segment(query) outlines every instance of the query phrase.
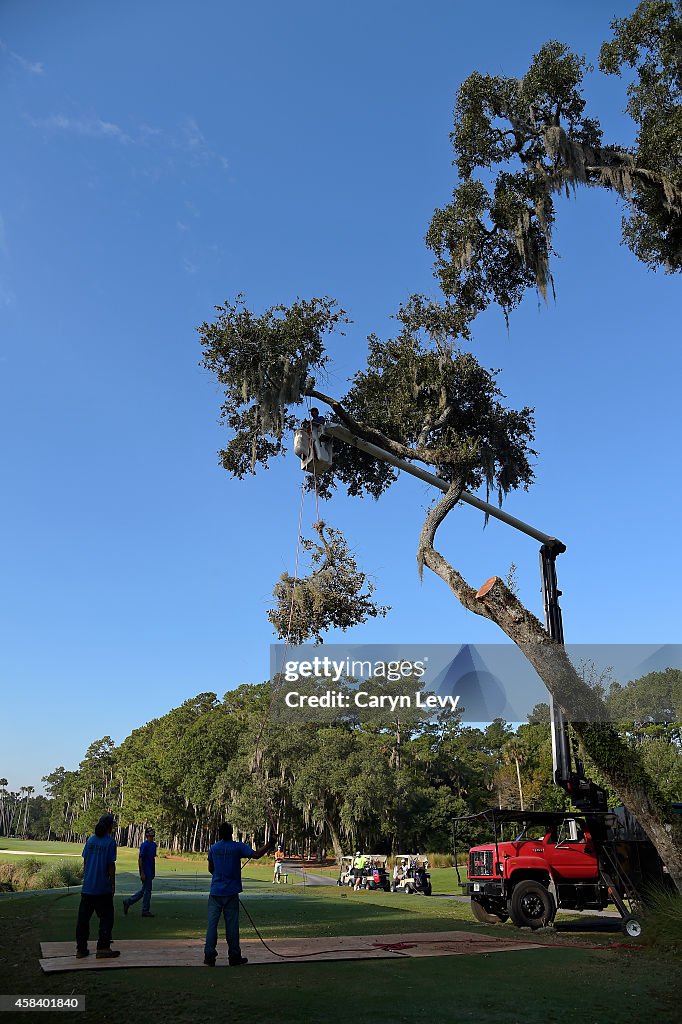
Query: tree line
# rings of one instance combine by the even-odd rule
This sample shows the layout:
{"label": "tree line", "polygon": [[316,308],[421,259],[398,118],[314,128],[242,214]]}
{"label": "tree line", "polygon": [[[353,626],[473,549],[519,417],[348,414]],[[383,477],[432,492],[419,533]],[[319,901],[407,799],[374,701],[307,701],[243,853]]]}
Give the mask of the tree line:
{"label": "tree line", "polygon": [[[14,833],[79,842],[88,837],[102,812],[115,812],[119,823],[118,842],[133,846],[141,842],[146,824],[154,824],[161,844],[174,852],[205,851],[215,839],[219,822],[230,819],[240,837],[252,840],[278,835],[290,850],[309,855],[340,855],[356,848],[389,853],[420,850],[451,852],[453,818],[494,806],[530,809],[568,809],[564,792],[552,784],[552,761],[548,706],[538,704],[526,723],[513,727],[499,718],[482,728],[464,725],[458,712],[429,717],[414,711],[388,721],[363,721],[356,711],[336,721],[273,723],[270,718],[272,683],[244,684],[219,699],[215,693],[201,693],[164,715],[134,730],[117,746],[108,735],[90,744],[76,771],[59,767],[44,778],[47,797],[33,798],[32,806],[42,813],[32,815],[27,794],[18,803],[2,795],[1,828],[8,835],[14,822]],[[641,755],[669,802],[682,801],[682,672],[668,668],[625,685],[599,686],[623,737]],[[460,835],[471,843],[487,838],[474,823]],[[601,783],[597,766],[588,764],[588,774]],[[620,802],[618,793],[611,793],[612,805]]]}

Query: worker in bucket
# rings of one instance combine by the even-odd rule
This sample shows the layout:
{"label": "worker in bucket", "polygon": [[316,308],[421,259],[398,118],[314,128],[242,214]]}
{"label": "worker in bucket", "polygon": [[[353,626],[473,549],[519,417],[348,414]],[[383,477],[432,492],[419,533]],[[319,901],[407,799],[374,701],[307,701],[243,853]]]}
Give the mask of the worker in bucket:
{"label": "worker in bucket", "polygon": [[309,422],[313,425],[323,426],[327,422],[324,416],[320,414],[318,407],[312,407],[309,412]]}

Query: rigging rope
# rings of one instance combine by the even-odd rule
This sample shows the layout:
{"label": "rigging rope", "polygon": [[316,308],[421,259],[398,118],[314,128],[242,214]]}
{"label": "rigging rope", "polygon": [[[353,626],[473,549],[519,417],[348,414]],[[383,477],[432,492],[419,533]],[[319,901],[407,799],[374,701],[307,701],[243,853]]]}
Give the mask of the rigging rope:
{"label": "rigging rope", "polygon": [[[270,719],[273,704],[280,686],[289,646],[293,621],[302,537],[303,513],[307,483],[304,477],[301,488],[301,498],[299,507],[298,526],[294,572],[292,580],[291,596],[287,628],[285,636],[280,670],[272,679],[270,697],[255,741],[252,774],[255,775],[263,797],[264,807],[274,837],[279,835],[277,822],[274,815],[274,808],[266,787],[262,769],[263,750],[261,744],[265,728]],[[283,959],[298,958],[317,954],[285,954],[279,953],[267,944],[240,898],[240,904],[263,946],[273,955]],[[315,462],[314,447],[312,453],[312,474],[315,503],[316,523],[320,522],[319,507],[319,494]],[[326,952],[342,952],[341,948],[323,951]],[[310,432],[311,436],[311,445],[314,445],[311,422]],[[307,398],[308,416],[310,421],[310,404]],[[253,858],[249,858],[243,865],[244,869]]]}
{"label": "rigging rope", "polygon": [[[270,719],[273,704],[278,692],[289,646],[293,621],[302,535],[303,513],[307,483],[304,476],[301,487],[301,498],[299,508],[297,540],[296,545],[294,574],[292,580],[291,596],[288,620],[280,669],[272,681],[270,698],[259,728],[254,747],[253,767],[259,783],[264,800],[266,814],[275,837],[279,834],[273,814],[274,809],[267,792],[261,770],[262,759],[264,752],[261,748],[261,741],[267,724]],[[312,472],[315,500],[316,520],[319,524],[319,495],[315,462],[315,454],[313,449]],[[313,445],[312,432],[312,422],[310,418],[310,400],[306,398],[308,417],[310,423],[311,443]]]}

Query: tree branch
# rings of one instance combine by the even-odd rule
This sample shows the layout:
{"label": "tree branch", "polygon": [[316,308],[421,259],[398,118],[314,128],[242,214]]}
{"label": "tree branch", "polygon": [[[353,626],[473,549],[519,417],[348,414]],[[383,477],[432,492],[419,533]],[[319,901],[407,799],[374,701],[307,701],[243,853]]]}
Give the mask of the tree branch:
{"label": "tree branch", "polygon": [[437,466],[449,461],[446,453],[436,449],[431,449],[421,445],[415,448],[410,447],[392,439],[378,430],[356,420],[342,405],[339,401],[315,389],[304,389],[303,394],[323,402],[328,405],[345,425],[360,437],[385,449],[400,458],[420,461],[431,466]]}

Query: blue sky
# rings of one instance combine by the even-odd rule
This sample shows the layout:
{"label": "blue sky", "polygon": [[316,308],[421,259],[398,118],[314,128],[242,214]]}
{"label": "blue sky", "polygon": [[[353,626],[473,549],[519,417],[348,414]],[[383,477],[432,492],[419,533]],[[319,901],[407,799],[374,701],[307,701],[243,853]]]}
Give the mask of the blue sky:
{"label": "blue sky", "polygon": [[[0,383],[3,566],[1,590],[2,764],[11,785],[33,784],[59,764],[75,768],[89,742],[108,733],[118,742],[132,729],[200,691],[225,689],[266,677],[271,630],[265,614],[274,580],[293,565],[301,474],[293,454],[263,475],[239,484],[217,467],[219,390],[202,368],[195,329],[221,301],[242,291],[256,309],[302,296],[334,294],[355,322],[346,337],[335,342],[329,389],[343,392],[347,376],[362,363],[366,334],[391,332],[390,315],[411,291],[437,292],[423,238],[433,209],[446,202],[454,184],[449,137],[455,89],[472,70],[519,75],[544,40],[557,37],[595,61],[610,20],[635,6],[608,2],[486,4],[393,2],[204,4],[5,0],[0,11],[0,73],[5,157],[0,168]],[[559,203],[555,305],[528,298],[506,329],[499,311],[487,312],[476,324],[473,349],[484,364],[502,368],[501,383],[511,402],[537,408],[537,485],[507,502],[510,511],[567,542],[559,566],[567,641],[670,644],[680,639],[676,602],[679,568],[679,280],[646,270],[618,242],[621,211],[613,197],[593,191]],[[403,479],[381,503],[335,498],[324,517],[345,531],[393,613],[354,632],[353,642],[490,643],[502,638],[493,626],[462,611],[435,577],[418,582],[414,552],[429,493],[425,485]],[[463,507],[441,528],[440,547],[474,584],[517,563],[522,598],[540,614],[537,545]],[[589,86],[590,109],[602,119],[607,139],[630,140],[622,83],[596,74]]]}

